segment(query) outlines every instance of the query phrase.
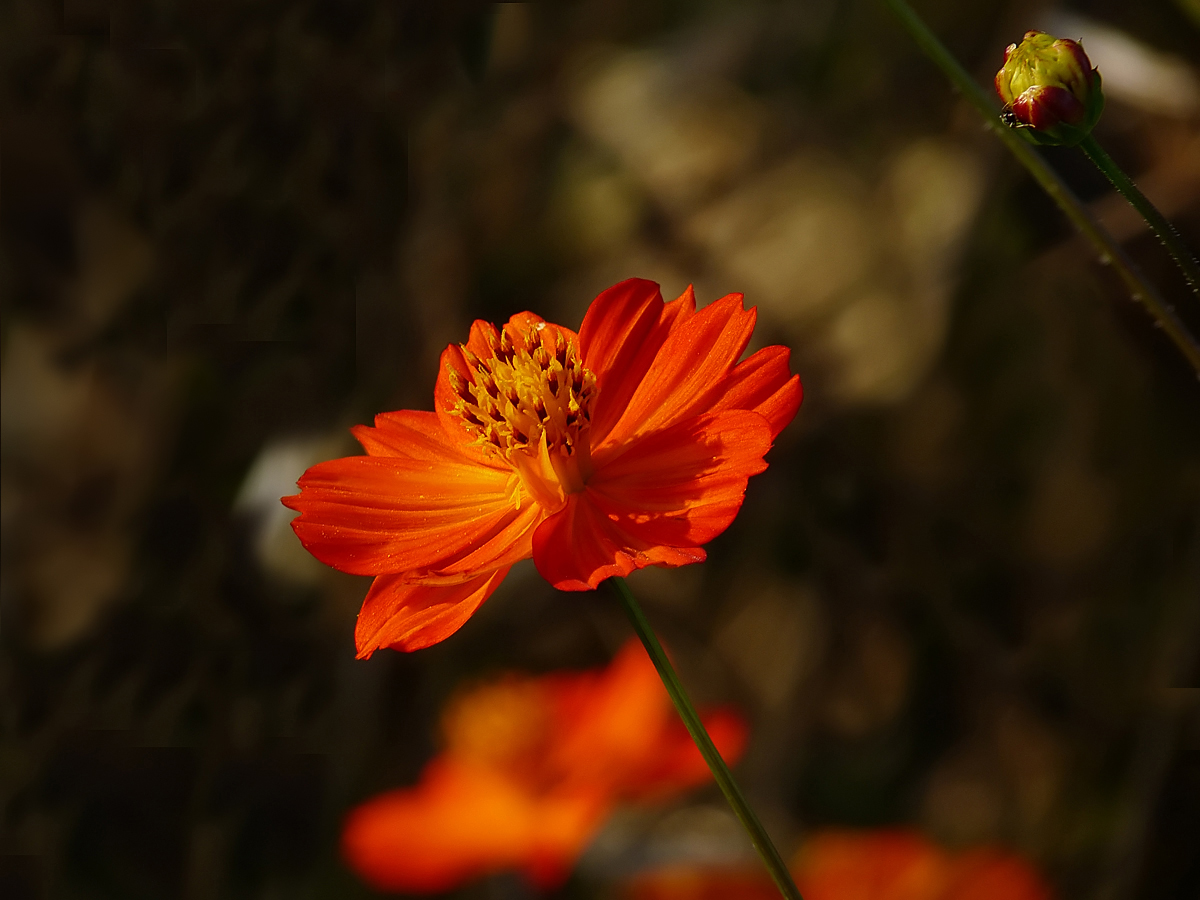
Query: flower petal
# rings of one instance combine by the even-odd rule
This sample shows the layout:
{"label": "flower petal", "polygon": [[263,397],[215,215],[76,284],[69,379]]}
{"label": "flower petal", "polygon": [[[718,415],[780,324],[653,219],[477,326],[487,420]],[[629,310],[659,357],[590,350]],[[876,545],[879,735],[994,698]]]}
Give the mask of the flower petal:
{"label": "flower petal", "polygon": [[709,542],[728,526],[740,508],[749,476],[767,469],[764,456],[771,446],[770,429],[763,415],[744,410],[733,410],[695,417],[638,440],[593,476],[587,493],[594,504],[613,521],[622,522],[643,539],[680,546],[694,546]]}
{"label": "flower petal", "polygon": [[[554,740],[544,755],[543,765],[568,774],[573,783],[600,785],[616,795],[644,799],[664,799],[690,787],[707,782],[712,774],[673,708],[656,669],[639,641],[631,638],[603,672],[561,679],[553,685],[556,704]],[[715,744],[729,764],[735,762],[744,747],[747,729],[744,720],[732,710],[702,711],[703,720]]]}
{"label": "flower petal", "polygon": [[691,286],[675,301],[664,305],[658,284],[647,280],[634,278],[622,282],[601,293],[590,305],[579,332],[581,356],[584,363],[597,377],[598,393],[592,412],[592,444],[597,446],[617,422],[671,330],[694,314],[695,302]]}
{"label": "flower petal", "polygon": [[458,449],[443,432],[441,425],[436,414],[431,412],[408,410],[379,413],[375,418],[374,427],[361,425],[355,426],[350,430],[369,455],[380,457],[406,457],[414,459],[438,460],[450,455],[458,455]]}
{"label": "flower petal", "polygon": [[595,587],[605,578],[653,564],[679,566],[705,558],[699,547],[729,526],[742,503],[748,477],[767,468],[763,457],[770,446],[770,428],[764,416],[746,410],[732,410],[711,415],[697,416],[635,442],[595,474],[583,493],[570,496],[567,506],[541,523],[533,535],[533,556],[539,572],[559,590],[581,590]]}
{"label": "flower petal", "polygon": [[493,592],[511,568],[507,566],[455,584],[427,584],[405,583],[402,575],[381,575],[375,579],[365,599],[356,624],[355,637],[358,659],[369,658],[375,650],[383,648],[411,651],[430,646],[443,640],[458,630]]}
{"label": "flower petal", "polygon": [[707,555],[702,548],[681,548],[657,546],[628,534],[608,519],[581,494],[570,495],[565,507],[539,525],[533,536],[534,560],[540,574],[558,590],[593,590],[605,577],[629,575],[630,571],[652,565],[675,567],[703,561]]}
{"label": "flower petal", "polygon": [[[689,416],[709,412],[720,395],[720,388],[745,349],[754,328],[756,311],[742,309],[742,294],[732,294],[720,299],[681,322],[666,337],[632,395],[619,421],[605,437],[593,437],[593,458],[600,467],[608,452],[619,452],[620,445],[642,434],[666,427]],[[605,388],[601,384],[600,397]]]}
{"label": "flower petal", "polygon": [[624,793],[631,778],[640,782],[640,773],[661,749],[661,737],[673,721],[678,721],[655,667],[639,641],[630,638],[603,671],[579,673],[553,682],[554,716],[553,740],[544,753],[545,765],[577,783],[601,785],[609,792]]}
{"label": "flower petal", "polygon": [[594,793],[536,796],[501,771],[440,757],[428,765],[417,787],[384,793],[355,808],[348,817],[342,834],[342,852],[349,865],[370,884],[382,890],[416,893],[441,893],[487,873],[522,868],[542,887],[559,885],[607,812],[609,805]]}
{"label": "flower petal", "polygon": [[[627,795],[642,800],[663,800],[683,790],[708,783],[712,777],[711,771],[681,720],[672,716],[667,729],[659,737],[655,753],[645,759],[643,768],[635,773],[631,772],[624,786]],[[727,764],[733,766],[744,751],[748,735],[748,727],[741,715],[731,708],[702,711],[702,721],[714,744]]]}
{"label": "flower petal", "polygon": [[[472,553],[476,570],[495,567],[511,557],[518,540],[512,527],[518,519],[531,528],[531,501],[519,491],[511,470],[483,466],[448,450],[440,459],[364,456],[335,459],[310,468],[299,480],[301,495],[285,498],[284,503],[302,514],[291,523],[304,546],[321,561],[348,573],[372,575],[453,570],[455,562]],[[515,500],[523,499],[521,511],[516,508]]]}
{"label": "flower petal", "polygon": [[[461,419],[453,413],[459,397],[450,384],[451,371],[464,381],[468,380],[469,369],[460,346],[451,344],[442,352],[434,392],[435,413],[448,442],[465,455],[486,465],[494,462],[485,449],[476,442],[476,438],[468,430]],[[477,344],[484,340],[483,333],[487,328],[495,332],[495,327],[481,320],[476,320],[472,327],[469,342],[473,341]]]}
{"label": "flower petal", "polygon": [[757,352],[736,366],[718,387],[717,398],[710,407],[712,412],[728,409],[750,409],[768,418],[773,439],[791,422],[799,408],[803,394],[799,377],[791,374],[789,367],[790,350],[785,346],[773,345]]}

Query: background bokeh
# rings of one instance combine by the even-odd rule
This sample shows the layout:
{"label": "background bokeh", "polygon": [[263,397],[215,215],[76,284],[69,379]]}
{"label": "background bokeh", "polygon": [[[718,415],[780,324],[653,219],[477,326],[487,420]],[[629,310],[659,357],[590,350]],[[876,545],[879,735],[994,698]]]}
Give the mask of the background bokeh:
{"label": "background bokeh", "polygon": [[[669,299],[693,282],[701,303],[738,290],[761,311],[756,343],[788,343],[807,398],[705,565],[631,578],[698,700],[738,703],[754,728],[739,777],[787,854],[816,826],[913,823],[950,847],[998,841],[1035,859],[1065,898],[1185,898],[1200,896],[1200,385],[1174,350],[875,0],[720,2],[609,0],[501,5],[395,0],[16,2],[0,12],[3,55],[2,291],[1,894],[16,898],[346,898],[372,895],[337,859],[338,826],[353,803],[413,779],[435,748],[438,709],[458,685],[506,668],[538,671],[603,663],[629,634],[612,595],[556,593],[525,566],[456,637],[430,650],[353,660],[352,624],[368,581],[328,571],[304,555],[277,500],[310,463],[355,451],[346,429],[390,408],[429,408],[438,353],[477,317],[499,320],[526,308],[574,328],[597,291],[633,274],[660,281]],[[1200,13],[1194,0],[921,1],[916,6],[981,82],[990,81],[1005,45],[1033,26],[1084,39],[1110,95],[1097,135],[1197,247],[1200,234]],[[606,897],[626,875],[656,863],[737,861],[750,851],[714,790],[666,808],[631,810],[609,823],[559,897]],[[1076,150],[1045,151],[1197,331],[1200,308],[1162,251]],[[521,881],[503,875],[460,890],[459,898],[529,898]]]}

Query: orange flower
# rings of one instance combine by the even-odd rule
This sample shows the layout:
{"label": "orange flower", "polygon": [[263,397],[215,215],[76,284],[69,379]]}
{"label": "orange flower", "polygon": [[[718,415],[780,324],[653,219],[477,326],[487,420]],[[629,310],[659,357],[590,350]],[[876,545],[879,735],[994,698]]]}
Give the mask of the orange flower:
{"label": "orange flower", "polygon": [[[1051,900],[1052,893],[1035,870],[1021,858],[992,848],[975,849],[954,857],[914,831],[899,829],[866,831],[824,830],[810,836],[794,859],[793,872],[805,900]],[[780,894],[761,867],[674,866],[640,873],[626,884],[620,896],[626,900],[768,900]]]}
{"label": "orange flower", "polygon": [[358,619],[355,637],[360,658],[382,647],[413,650],[439,642],[460,628],[518,561],[532,556],[540,573],[559,590],[594,589],[603,579],[649,565],[678,566],[704,560],[703,545],[722,532],[740,509],[748,477],[765,469],[764,455],[801,403],[801,384],[789,371],[787,348],[771,346],[738,363],[754,328],[755,310],[743,310],[741,294],[729,295],[696,312],[692,289],[665,305],[656,284],[633,278],[604,291],[590,306],[578,334],[526,312],[515,315],[501,328],[476,320],[466,344],[444,350],[434,395],[436,412],[399,411],[377,415],[374,426],[352,429],[368,454],[314,465],[299,481],[301,493],[283,501],[301,514],[292,525],[306,548],[319,560],[346,572],[376,576]]}
{"label": "orange flower", "polygon": [[679,865],[640,873],[632,878],[619,895],[624,900],[779,900],[780,892],[762,866],[716,866],[692,867]]}
{"label": "orange flower", "polygon": [[816,833],[803,843],[793,868],[800,889],[806,900],[941,900],[948,877],[949,860],[942,851],[919,834],[905,830],[881,830],[866,832],[830,830]]}
{"label": "orange flower", "polygon": [[944,900],[1051,900],[1053,893],[1038,873],[1019,857],[991,848],[982,848],[965,853],[953,861]]}
{"label": "orange flower", "polygon": [[863,832],[831,830],[815,833],[803,844],[793,866],[797,884],[806,900],[1050,900],[1052,894],[1039,875],[1022,858],[991,848],[978,849],[953,857],[913,830],[885,829]]}
{"label": "orange flower", "polygon": [[[448,707],[443,719],[445,750],[428,764],[416,786],[379,795],[350,812],[342,838],[343,857],[365,880],[379,889],[412,892],[440,892],[490,872],[519,868],[540,888],[562,883],[569,869],[619,800],[663,799],[712,777],[675,712],[651,662],[636,641],[629,642],[605,670],[535,677],[510,676],[462,695]],[[725,759],[737,759],[745,743],[745,725],[735,713],[720,709],[705,717],[706,726]]]}

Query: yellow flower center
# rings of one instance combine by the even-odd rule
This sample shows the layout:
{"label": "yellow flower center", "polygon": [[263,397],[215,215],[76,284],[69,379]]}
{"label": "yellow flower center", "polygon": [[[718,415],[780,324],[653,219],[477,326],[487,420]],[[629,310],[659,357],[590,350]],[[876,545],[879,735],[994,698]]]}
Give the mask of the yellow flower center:
{"label": "yellow flower center", "polygon": [[581,492],[591,472],[589,441],[590,407],[596,393],[596,376],[580,362],[576,336],[563,333],[562,329],[539,322],[526,329],[506,325],[498,332],[485,332],[491,354],[482,357],[461,346],[468,371],[466,379],[451,369],[450,383],[457,396],[455,411],[479,444],[507,460],[517,470],[533,497],[549,508],[561,503],[562,494]]}

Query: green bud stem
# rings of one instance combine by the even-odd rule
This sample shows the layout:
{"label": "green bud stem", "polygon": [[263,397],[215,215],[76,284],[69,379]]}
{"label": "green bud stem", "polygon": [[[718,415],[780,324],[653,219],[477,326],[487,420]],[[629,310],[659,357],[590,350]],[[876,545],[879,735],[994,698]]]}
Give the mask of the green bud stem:
{"label": "green bud stem", "polygon": [[1184,244],[1182,238],[1171,224],[1109,156],[1092,135],[1088,135],[1078,145],[1115,187],[1142,216],[1175,261],[1194,293],[1200,298],[1200,263]]}
{"label": "green bud stem", "polygon": [[742,793],[704,726],[647,619],[623,578],[614,576],[609,580],[615,588],[625,612],[658,672],[684,724],[729,803],[782,895],[786,900],[803,900],[786,865],[762,824]]}
{"label": "green bud stem", "polygon": [[1001,120],[990,95],[983,90],[942,44],[905,0],[882,0],[898,18],[922,50],[943,72],[984,118],[988,126],[1098,251],[1102,261],[1110,263],[1129,291],[1133,299],[1142,304],[1200,376],[1200,345],[1153,286],[1137,268],[1112,235],[1100,225],[1060,177],[1025,139]]}

